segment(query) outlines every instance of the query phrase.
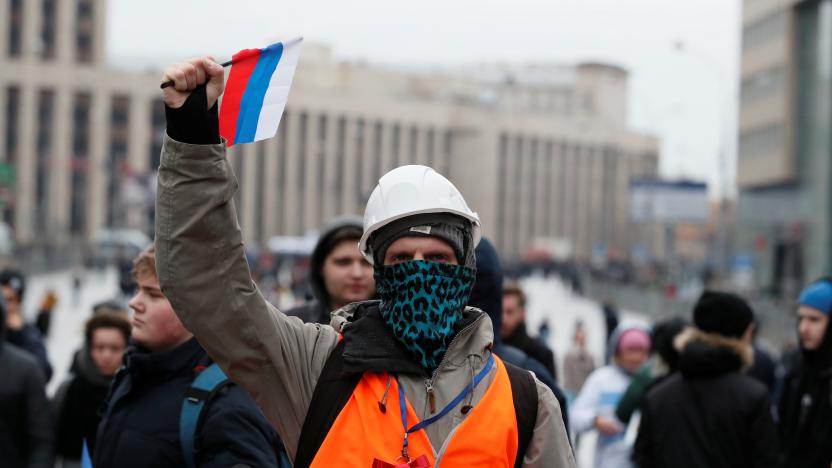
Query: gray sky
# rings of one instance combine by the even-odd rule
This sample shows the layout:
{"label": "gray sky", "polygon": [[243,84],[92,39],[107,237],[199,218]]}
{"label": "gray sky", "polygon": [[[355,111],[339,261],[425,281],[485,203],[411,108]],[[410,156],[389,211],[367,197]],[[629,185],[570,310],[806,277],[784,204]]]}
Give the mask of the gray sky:
{"label": "gray sky", "polygon": [[[736,140],[736,104],[739,60],[740,0],[477,0],[424,0],[417,2],[369,0],[336,1],[308,0],[163,0],[113,0],[109,2],[108,56],[115,62],[155,63],[163,67],[167,62],[205,53],[225,59],[238,49],[263,46],[276,38],[303,35],[306,40],[331,44],[338,58],[401,65],[445,65],[461,63],[546,61],[570,63],[597,59],[626,67],[630,72],[630,122],[634,128],[655,134],[662,139],[662,174],[671,177],[687,177],[708,180],[712,191],[719,178],[718,154],[721,137],[728,151],[730,182],[733,187]],[[675,51],[674,43],[683,42],[686,52]]]}

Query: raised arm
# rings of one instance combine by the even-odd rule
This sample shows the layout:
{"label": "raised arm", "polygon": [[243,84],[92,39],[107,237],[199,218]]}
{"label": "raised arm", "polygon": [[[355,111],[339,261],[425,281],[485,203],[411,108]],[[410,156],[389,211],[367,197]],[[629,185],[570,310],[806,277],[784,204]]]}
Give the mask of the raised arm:
{"label": "raised arm", "polygon": [[225,147],[218,135],[216,102],[223,85],[223,69],[210,58],[202,58],[176,65],[166,72],[164,81],[172,80],[175,85],[164,90],[168,128],[162,152],[156,204],[156,249],[157,271],[161,287],[181,320],[224,371],[251,394],[284,441],[291,456],[295,451],[300,431],[315,385],[326,360],[337,341],[337,333],[329,326],[305,325],[298,319],[287,317],[266,301],[251,278],[232,198],[238,184],[225,155]]}

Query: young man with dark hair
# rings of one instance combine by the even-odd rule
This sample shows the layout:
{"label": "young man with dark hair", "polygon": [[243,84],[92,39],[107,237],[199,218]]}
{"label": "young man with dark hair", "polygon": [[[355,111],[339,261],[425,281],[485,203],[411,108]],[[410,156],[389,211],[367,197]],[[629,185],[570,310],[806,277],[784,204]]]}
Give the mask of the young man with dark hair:
{"label": "young man with dark hair", "polygon": [[549,373],[557,380],[557,376],[554,352],[542,342],[529,336],[527,332],[525,320],[526,295],[520,286],[514,282],[503,286],[503,319],[501,327],[501,334],[504,343],[517,348],[544,365]]}

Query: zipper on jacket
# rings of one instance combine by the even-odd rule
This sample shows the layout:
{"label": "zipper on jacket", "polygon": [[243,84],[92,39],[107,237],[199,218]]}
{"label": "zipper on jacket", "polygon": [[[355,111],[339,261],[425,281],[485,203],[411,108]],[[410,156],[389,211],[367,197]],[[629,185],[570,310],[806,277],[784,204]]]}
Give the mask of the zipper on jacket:
{"label": "zipper on jacket", "polygon": [[425,380],[425,384],[428,406],[429,404],[430,414],[434,414],[436,411],[436,406],[433,382],[441,369],[442,369],[447,361],[448,352],[453,346],[457,339],[467,331],[475,326],[481,319],[481,317],[480,316],[457,333],[449,344],[445,354],[440,362],[439,366],[435,369],[430,378]]}
{"label": "zipper on jacket", "polygon": [[434,390],[432,379],[426,379],[425,382],[426,391],[427,395],[427,399],[429,404],[430,414],[434,414],[436,411],[436,406]]}

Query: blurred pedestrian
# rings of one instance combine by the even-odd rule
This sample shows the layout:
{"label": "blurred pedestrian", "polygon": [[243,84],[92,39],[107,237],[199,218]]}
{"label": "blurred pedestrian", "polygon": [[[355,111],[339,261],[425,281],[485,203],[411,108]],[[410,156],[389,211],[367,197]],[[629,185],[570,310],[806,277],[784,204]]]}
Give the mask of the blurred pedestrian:
{"label": "blurred pedestrian", "polygon": [[674,340],[680,352],[678,371],[650,390],[644,403],[634,454],[638,468],[733,468],[737,467],[774,468],[777,464],[777,439],[766,388],[759,382],[743,373],[752,363],[753,355],[751,344],[753,313],[748,304],[738,296],[729,293],[706,291],[701,296],[693,310],[693,326],[688,328]]}
{"label": "blurred pedestrian", "polygon": [[647,360],[651,346],[650,337],[645,328],[623,323],[611,335],[609,347],[612,355],[610,364],[595,370],[588,378],[574,402],[570,416],[573,430],[578,434],[594,429],[599,432],[595,453],[594,464],[595,468],[626,468],[632,466],[630,444],[625,438],[626,426],[615,417],[615,410],[633,375]]}
{"label": "blurred pedestrian", "polygon": [[551,375],[544,365],[518,348],[503,343],[500,334],[502,320],[503,272],[499,257],[496,250],[488,239],[483,237],[475,249],[476,265],[476,279],[468,302],[469,306],[478,308],[486,313],[491,320],[494,333],[493,349],[495,354],[508,363],[533,372],[538,379],[551,389],[558,401],[561,411],[561,416],[567,433],[569,432],[568,409],[566,395],[561,388],[557,385],[555,377]]}
{"label": "blurred pedestrian", "polygon": [[45,392],[45,382],[41,367],[33,355],[2,339],[6,331],[7,311],[4,303],[0,300],[0,380],[0,465],[4,468],[52,468],[54,457],[54,427]]}
{"label": "blurred pedestrian", "polygon": [[634,374],[630,384],[619,402],[616,411],[616,416],[624,425],[629,423],[634,413],[642,408],[644,400],[648,391],[678,370],[679,352],[675,349],[674,342],[676,338],[688,325],[687,321],[678,317],[658,321],[653,327],[651,333],[652,351],[651,356],[645,364]]}
{"label": "blurred pedestrian", "polygon": [[11,343],[29,353],[33,355],[41,367],[45,381],[48,382],[51,378],[53,370],[49,361],[43,337],[37,327],[25,322],[22,305],[24,297],[26,283],[25,276],[17,269],[5,269],[0,272],[0,287],[6,306],[7,315],[5,323],[6,327],[6,341]]}
{"label": "blurred pedestrian", "polygon": [[[607,299],[602,302],[601,309],[603,316],[605,325],[606,335],[605,343],[609,344],[613,332],[615,331],[619,324],[619,312],[615,304],[611,300]],[[611,350],[607,349],[604,354],[608,357],[612,356]]]}
{"label": "blurred pedestrian", "polygon": [[528,335],[525,320],[526,315],[525,310],[527,298],[521,287],[515,283],[509,283],[503,287],[501,336],[504,343],[519,349],[544,365],[549,373],[556,378],[557,376],[554,352],[546,345]]}
{"label": "blurred pedestrian", "polygon": [[800,294],[797,307],[799,348],[785,358],[786,367],[782,387],[782,395],[778,401],[779,431],[782,447],[780,461],[783,468],[828,468],[832,462],[832,328],[829,324],[832,307],[832,280],[826,278],[808,285]]}
{"label": "blurred pedestrian", "polygon": [[130,325],[125,315],[103,312],[95,315],[86,322],[84,347],[78,358],[73,374],[59,387],[52,402],[53,410],[56,417],[56,451],[63,468],[80,467],[82,444],[85,440],[90,450],[94,451],[94,444],[100,417],[98,412],[106,398],[108,390],[117,370],[121,367],[123,356],[127,348],[130,335]]}
{"label": "blurred pedestrian", "polygon": [[[192,459],[195,467],[223,467],[236,466],[277,467],[278,438],[252,400],[243,389],[227,380],[221,385],[208,389],[192,386],[202,373],[211,368],[212,360],[177,318],[168,299],[160,289],[157,277],[155,250],[152,246],[141,252],[134,262],[133,273],[139,289],[128,305],[135,311],[132,317],[132,346],[128,349],[122,369],[117,373],[107,398],[106,405],[94,444],[93,465],[97,468],[168,466],[186,467],[186,460]],[[204,405],[195,420],[184,420],[190,400]],[[204,307],[214,306],[205,302]]]}
{"label": "blurred pedestrian", "polygon": [[593,358],[586,348],[586,333],[584,323],[578,319],[575,324],[572,347],[566,355],[564,359],[564,365],[563,369],[564,373],[564,387],[570,399],[574,399],[584,384],[589,375],[595,370],[595,363]]}
{"label": "blurred pedestrian", "polygon": [[314,298],[311,302],[292,308],[285,313],[290,316],[296,316],[309,323],[330,324],[331,312],[351,303],[368,300],[375,296],[375,286],[372,267],[361,254],[358,247],[363,228],[361,219],[356,217],[341,217],[331,221],[323,231],[311,255],[309,270],[309,284]]}
{"label": "blurred pedestrian", "polygon": [[747,374],[756,379],[765,385],[771,396],[775,390],[776,380],[777,364],[772,356],[761,344],[757,338],[763,324],[755,313],[753,325],[753,334],[752,338],[753,350],[753,365],[748,369]]}
{"label": "blurred pedestrian", "polygon": [[51,319],[53,310],[57,304],[58,300],[56,292],[52,288],[48,289],[43,298],[38,309],[35,325],[44,338],[48,337],[51,323]]}
{"label": "blurred pedestrian", "polygon": [[538,328],[537,340],[544,344],[548,344],[552,333],[548,318],[544,318]]}
{"label": "blurred pedestrian", "polygon": [[253,282],[246,262],[233,203],[236,181],[225,154],[227,148],[217,131],[216,100],[223,91],[223,68],[205,57],[171,67],[164,78],[175,82],[163,92],[167,110],[167,130],[161,160],[158,197],[157,217],[171,222],[156,223],[161,283],[170,296],[177,314],[235,381],[246,386],[281,433],[296,466],[365,466],[391,464],[449,465],[574,467],[574,461],[552,392],[529,373],[505,365],[492,353],[493,328],[485,312],[466,307],[475,276],[474,251],[482,230],[478,218],[452,183],[428,167],[411,165],[394,169],[380,178],[366,205],[360,251],[373,266],[379,301],[364,301],[341,308],[328,325],[313,325],[285,315],[266,302]]}

